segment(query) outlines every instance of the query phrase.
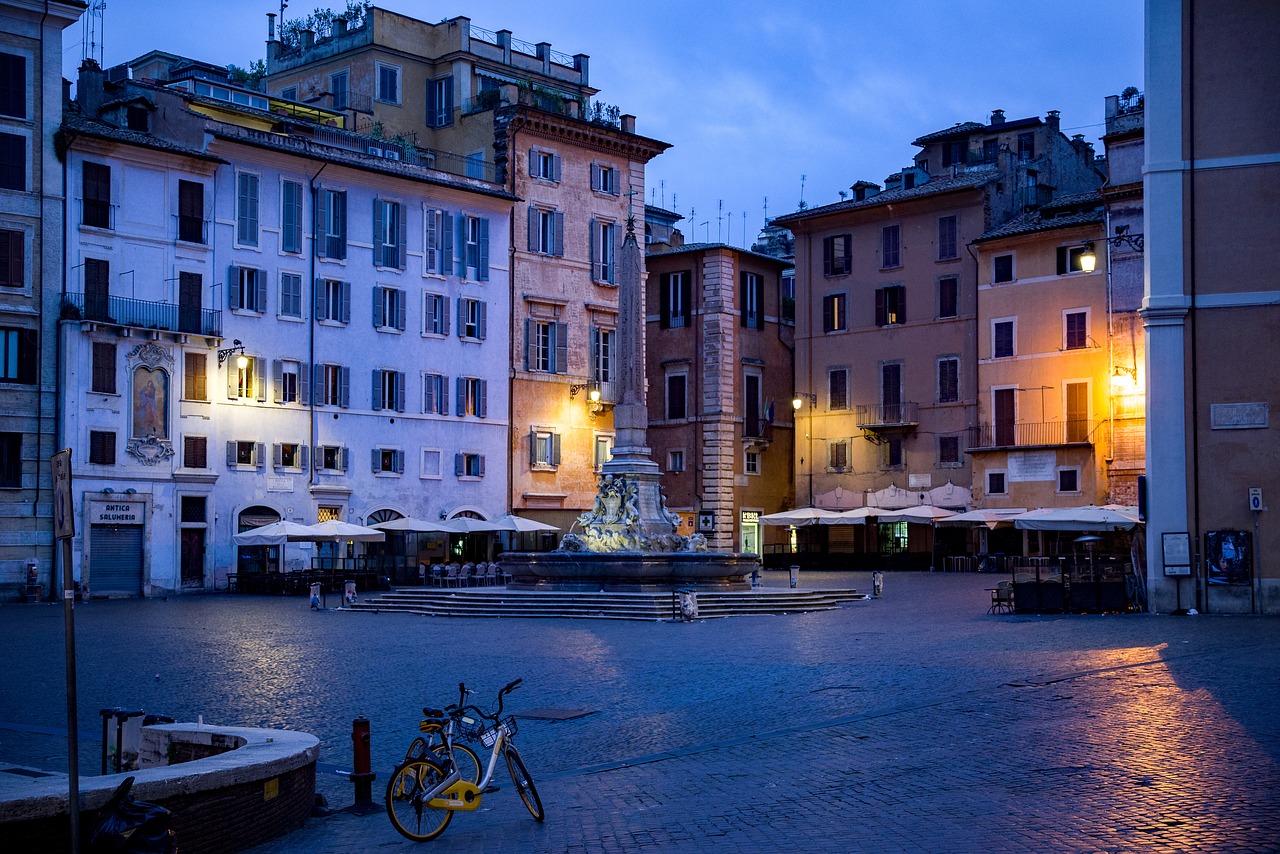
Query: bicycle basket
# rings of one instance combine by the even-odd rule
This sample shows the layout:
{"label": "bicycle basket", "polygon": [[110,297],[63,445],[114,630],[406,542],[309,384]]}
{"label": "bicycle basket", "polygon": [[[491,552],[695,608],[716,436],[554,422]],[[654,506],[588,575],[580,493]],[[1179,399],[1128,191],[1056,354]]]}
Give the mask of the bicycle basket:
{"label": "bicycle basket", "polygon": [[508,717],[499,723],[498,726],[486,730],[480,734],[480,741],[486,747],[492,747],[496,742],[499,731],[504,732],[506,737],[509,739],[517,733],[518,729],[515,717]]}
{"label": "bicycle basket", "polygon": [[455,737],[460,737],[464,739],[473,741],[479,740],[482,734],[485,730],[485,722],[464,716],[457,719],[455,725]]}

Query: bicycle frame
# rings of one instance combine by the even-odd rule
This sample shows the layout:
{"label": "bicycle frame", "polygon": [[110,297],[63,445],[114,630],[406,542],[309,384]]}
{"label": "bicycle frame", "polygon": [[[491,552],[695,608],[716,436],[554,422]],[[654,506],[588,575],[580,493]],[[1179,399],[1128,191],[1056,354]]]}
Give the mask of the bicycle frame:
{"label": "bicycle frame", "polygon": [[490,757],[482,778],[477,785],[461,779],[460,771],[452,760],[448,775],[443,781],[422,795],[422,799],[429,808],[457,811],[473,811],[479,808],[484,791],[492,781],[497,764],[498,757],[506,750],[508,741],[506,724],[500,723],[494,726],[495,738]]}

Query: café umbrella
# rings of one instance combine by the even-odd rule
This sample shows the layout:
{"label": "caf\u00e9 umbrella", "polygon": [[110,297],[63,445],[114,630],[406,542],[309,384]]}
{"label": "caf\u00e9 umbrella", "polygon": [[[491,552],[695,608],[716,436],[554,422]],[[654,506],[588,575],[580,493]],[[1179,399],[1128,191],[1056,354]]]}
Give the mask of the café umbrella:
{"label": "caf\u00e9 umbrella", "polygon": [[232,535],[233,539],[238,545],[247,546],[268,546],[281,545],[288,541],[295,541],[304,535],[310,532],[310,527],[299,523],[286,520],[282,520]]}
{"label": "caf\u00e9 umbrella", "polygon": [[457,533],[458,529],[452,524],[448,522],[418,519],[411,517],[401,517],[396,519],[375,523],[371,527],[387,532],[402,533]]}
{"label": "caf\u00e9 umbrella", "polygon": [[764,515],[759,518],[759,522],[765,525],[801,527],[820,523],[840,515],[837,511],[828,510],[819,508],[799,508],[792,510]]}
{"label": "caf\u00e9 umbrella", "polygon": [[311,526],[306,526],[306,530],[287,537],[291,541],[334,542],[348,541],[380,542],[385,540],[385,532],[376,529],[331,519]]}

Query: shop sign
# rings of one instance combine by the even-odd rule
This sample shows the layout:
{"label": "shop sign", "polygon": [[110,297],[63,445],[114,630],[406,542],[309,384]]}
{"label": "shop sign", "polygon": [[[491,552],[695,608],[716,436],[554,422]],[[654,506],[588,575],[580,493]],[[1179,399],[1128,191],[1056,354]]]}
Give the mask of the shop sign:
{"label": "shop sign", "polygon": [[89,506],[89,524],[109,524],[140,525],[144,523],[145,504],[141,502],[91,502]]}
{"label": "shop sign", "polygon": [[753,511],[743,510],[741,513],[741,522],[744,524],[757,524],[761,515],[759,511]]}

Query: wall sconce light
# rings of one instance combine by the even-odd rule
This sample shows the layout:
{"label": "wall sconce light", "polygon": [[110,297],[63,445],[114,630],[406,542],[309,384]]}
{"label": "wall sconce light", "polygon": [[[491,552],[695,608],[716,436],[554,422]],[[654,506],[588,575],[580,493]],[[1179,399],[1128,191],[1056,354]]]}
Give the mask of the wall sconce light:
{"label": "wall sconce light", "polygon": [[817,399],[816,394],[801,392],[796,392],[791,402],[794,410],[799,411],[802,406],[804,401],[807,400],[811,407],[816,407]]}
{"label": "wall sconce light", "polygon": [[135,488],[130,487],[125,489],[124,493],[129,495],[133,495],[137,492]]}
{"label": "wall sconce light", "polygon": [[586,382],[574,383],[570,385],[570,395],[572,399],[580,392],[585,390],[589,387],[590,383]]}
{"label": "wall sconce light", "polygon": [[[1129,225],[1116,225],[1115,230],[1115,236],[1103,239],[1104,245],[1116,247],[1125,246],[1131,250],[1140,253],[1144,252],[1144,234],[1131,234]],[[1085,250],[1080,257],[1081,269],[1087,273],[1093,272],[1096,268],[1097,257],[1094,251],[1094,241],[1090,240],[1085,242]]]}
{"label": "wall sconce light", "polygon": [[244,369],[248,364],[248,360],[244,353],[245,347],[239,339],[233,339],[233,346],[225,348],[220,348],[217,352],[217,360],[219,368],[232,354],[239,354],[237,361],[237,368]]}

